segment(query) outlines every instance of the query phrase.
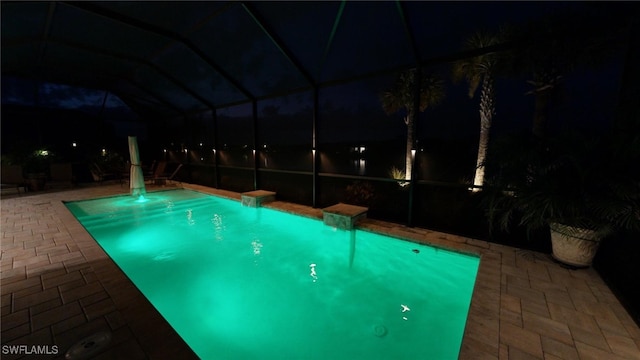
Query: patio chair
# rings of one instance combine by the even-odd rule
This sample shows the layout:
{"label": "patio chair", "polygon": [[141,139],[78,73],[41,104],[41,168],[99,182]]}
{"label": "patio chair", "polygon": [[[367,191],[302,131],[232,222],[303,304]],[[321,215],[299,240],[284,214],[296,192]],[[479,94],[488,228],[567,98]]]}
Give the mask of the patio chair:
{"label": "patio chair", "polygon": [[[183,164],[178,164],[178,165],[170,175],[166,175],[162,173],[158,173],[158,174],[154,176],[153,181],[154,185],[162,185],[162,186],[166,185],[168,181],[174,181],[174,179],[177,174],[181,168],[182,168]],[[162,161],[158,166],[158,167],[162,166],[164,168],[166,167],[166,163],[163,165]]]}
{"label": "patio chair", "polygon": [[166,176],[165,173],[167,162],[165,161],[162,161],[158,162],[152,174],[147,176],[145,176],[145,182],[150,181],[156,184],[156,179],[162,178]]}
{"label": "patio chair", "polygon": [[181,168],[182,168],[183,164],[178,164],[178,165],[175,169],[171,174],[170,177],[169,175],[165,181],[176,181],[175,178],[175,177]]}
{"label": "patio chair", "polygon": [[27,190],[27,183],[23,175],[23,171],[22,166],[18,165],[6,165],[2,164],[0,171],[0,189],[16,189],[19,195],[21,187],[25,193]]}
{"label": "patio chair", "polygon": [[143,164],[143,173],[146,174],[144,175],[149,177],[153,176],[157,164],[157,160],[153,160],[150,166],[144,166]]}
{"label": "patio chair", "polygon": [[121,175],[119,174],[107,172],[102,169],[99,164],[98,164],[94,162],[90,166],[90,171],[94,180],[94,181],[102,183],[106,180],[108,180],[121,179]]}

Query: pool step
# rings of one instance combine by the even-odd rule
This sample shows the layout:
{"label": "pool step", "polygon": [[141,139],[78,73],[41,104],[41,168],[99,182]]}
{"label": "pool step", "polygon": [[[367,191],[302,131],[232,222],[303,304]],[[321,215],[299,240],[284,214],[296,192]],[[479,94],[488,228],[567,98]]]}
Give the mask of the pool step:
{"label": "pool step", "polygon": [[[150,219],[162,216],[169,212],[177,213],[206,208],[213,208],[215,203],[211,197],[207,197],[200,199],[193,199],[182,201],[173,202],[170,207],[166,202],[151,204],[140,204],[137,211],[147,219]],[[103,214],[79,216],[76,218],[86,227],[96,227],[106,225],[110,225],[115,222],[119,224],[130,222],[138,221],[139,216],[132,215],[130,206],[120,210]]]}

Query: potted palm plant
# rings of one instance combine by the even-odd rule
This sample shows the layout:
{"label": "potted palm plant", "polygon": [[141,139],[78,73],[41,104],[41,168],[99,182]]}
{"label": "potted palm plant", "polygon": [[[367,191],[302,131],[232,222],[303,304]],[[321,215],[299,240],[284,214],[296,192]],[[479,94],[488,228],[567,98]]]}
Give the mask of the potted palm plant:
{"label": "potted palm plant", "polygon": [[507,232],[513,225],[525,227],[528,231],[548,227],[551,233],[552,257],[558,261],[576,267],[589,267],[602,239],[619,230],[640,230],[640,177],[636,166],[640,161],[640,142],[637,138],[630,143],[604,137],[588,137],[569,132],[557,137],[527,139],[515,136],[497,143],[491,157],[492,161],[487,165],[493,172],[483,202],[491,227],[498,226]]}
{"label": "potted palm plant", "polygon": [[45,187],[49,169],[49,159],[50,155],[48,151],[44,149],[37,149],[29,152],[24,159],[23,162],[24,171],[26,175],[26,181],[30,191],[39,191],[44,189]]}

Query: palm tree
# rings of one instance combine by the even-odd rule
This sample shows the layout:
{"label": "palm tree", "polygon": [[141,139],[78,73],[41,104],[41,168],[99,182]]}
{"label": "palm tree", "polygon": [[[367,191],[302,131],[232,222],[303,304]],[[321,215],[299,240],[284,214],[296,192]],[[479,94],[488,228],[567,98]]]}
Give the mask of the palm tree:
{"label": "palm tree", "polygon": [[[559,99],[565,74],[575,67],[577,57],[580,52],[575,46],[576,42],[568,41],[562,32],[567,30],[555,25],[551,19],[545,19],[535,23],[535,27],[525,29],[524,39],[528,39],[526,47],[514,53],[518,58],[518,65],[520,69],[526,71],[531,78],[527,82],[532,88],[524,94],[534,96],[534,111],[532,125],[532,133],[536,138],[541,139],[547,135],[548,119],[554,103]],[[561,27],[569,27],[566,23]]]}
{"label": "palm tree", "polygon": [[518,44],[501,65],[502,70],[513,75],[525,75],[531,77],[526,81],[532,88],[524,95],[533,95],[535,103],[532,127],[532,134],[539,139],[546,137],[549,118],[554,102],[559,100],[565,76],[580,67],[596,68],[610,61],[620,50],[624,38],[626,23],[622,18],[603,15],[602,8],[588,4],[583,12],[567,12],[561,11],[548,17],[528,23],[510,33],[510,40]]}
{"label": "palm tree", "polygon": [[419,69],[414,68],[400,73],[394,86],[380,95],[382,106],[386,114],[390,115],[402,110],[407,111],[403,121],[407,127],[407,134],[405,160],[405,180],[411,180],[413,160],[412,151],[414,147],[417,115],[415,109],[416,97],[416,93],[419,83],[419,99],[418,110],[421,112],[425,111],[429,106],[434,106],[440,103],[444,97],[444,92],[442,80],[433,75],[420,72],[420,80],[418,84],[416,80]]}
{"label": "palm tree", "polygon": [[[499,58],[497,53],[491,52],[478,56],[464,59],[454,63],[453,70],[453,74],[455,82],[465,79],[469,84],[469,97],[473,98],[477,91],[478,87],[481,87],[480,96],[479,112],[480,116],[480,132],[477,159],[475,173],[473,183],[474,187],[474,191],[478,191],[484,184],[485,169],[484,164],[486,160],[487,152],[492,121],[495,111],[494,74]],[[503,36],[500,34],[495,35],[482,31],[478,31],[471,36],[467,41],[465,45],[466,50],[479,49],[499,44],[502,40]]]}

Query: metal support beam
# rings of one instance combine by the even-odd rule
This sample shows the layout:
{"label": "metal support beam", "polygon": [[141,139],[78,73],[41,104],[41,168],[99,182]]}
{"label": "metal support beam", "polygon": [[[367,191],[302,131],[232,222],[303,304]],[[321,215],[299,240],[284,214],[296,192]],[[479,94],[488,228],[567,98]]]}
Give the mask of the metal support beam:
{"label": "metal support beam", "polygon": [[320,62],[319,68],[317,69],[318,73],[318,82],[321,78],[321,75],[324,64],[329,53],[338,27],[346,4],[346,0],[342,0],[335,18],[332,29],[324,51],[323,56]]}
{"label": "metal support beam", "polygon": [[253,147],[252,151],[253,155],[253,161],[254,183],[254,190],[258,190],[258,155],[259,157],[258,148],[258,130],[257,101],[253,100],[252,103],[252,116],[253,122],[252,120],[253,138]]}
{"label": "metal support beam", "polygon": [[[140,85],[140,84],[129,79],[122,79],[122,80],[130,83],[134,86],[138,88],[156,100],[160,103],[173,110],[178,114],[184,114],[184,111],[161,97],[161,96],[146,88]],[[126,104],[126,99],[136,100],[131,96],[122,96],[112,91],[114,93],[120,97]]]}
{"label": "metal support beam", "polygon": [[319,152],[318,154],[317,135],[317,131],[319,108],[319,92],[317,87],[315,87],[312,94],[313,98],[312,130],[312,198],[312,204],[314,208],[318,206],[317,202],[318,182],[318,168],[319,164],[318,160]]}
{"label": "metal support beam", "polygon": [[396,1],[396,5],[403,24],[408,41],[411,47],[412,52],[416,63],[419,63],[421,59],[419,49],[417,43],[415,39],[414,32],[407,17],[405,9],[405,5],[400,1]]}
{"label": "metal support beam", "polygon": [[55,2],[50,2],[49,5],[45,24],[43,34],[40,45],[39,52],[38,65],[42,65],[43,60],[46,52],[46,46],[53,20],[53,16],[55,12],[56,4]]}
{"label": "metal support beam", "polygon": [[215,175],[214,180],[214,187],[219,189],[219,178],[220,180],[219,171],[219,148],[218,127],[217,110],[213,108],[212,112],[212,116],[214,136],[214,166]]}
{"label": "metal support beam", "polygon": [[246,2],[242,2],[242,6],[253,19],[255,23],[259,26],[277,48],[307,81],[310,85],[314,85],[315,81],[305,68],[303,67],[301,63],[286,46],[282,40],[276,34],[267,23],[265,19],[261,16],[254,6]]}
{"label": "metal support beam", "polygon": [[204,61],[214,70],[220,74],[223,78],[231,84],[247,98],[253,100],[254,96],[247,89],[228,73],[223,69],[198,47],[187,38],[176,32],[159,27],[111,10],[100,6],[90,2],[62,2],[63,4],[113,20],[163,37],[171,39],[184,45]]}
{"label": "metal support beam", "polygon": [[[185,163],[187,169],[192,169],[191,164],[192,163],[191,154],[197,148],[195,144],[193,130],[194,129],[193,122],[193,118],[186,114],[182,117],[186,128],[185,143],[185,147],[186,151],[184,153],[185,159],[184,163]],[[189,176],[188,181],[192,182],[190,171],[189,172]]]}
{"label": "metal support beam", "polygon": [[414,201],[415,193],[414,189],[417,182],[416,175],[417,175],[416,166],[416,155],[417,151],[416,146],[416,139],[418,132],[418,123],[420,103],[420,94],[422,86],[422,69],[418,66],[415,71],[414,77],[413,102],[413,113],[415,117],[413,123],[417,129],[413,130],[415,135],[411,153],[411,164],[412,162],[409,186],[408,213],[407,222],[407,226],[413,226]]}
{"label": "metal support beam", "polygon": [[212,110],[215,106],[206,99],[188,87],[168,72],[157,65],[144,59],[121,53],[110,51],[100,48],[77,43],[73,42],[57,40],[50,40],[48,41],[72,48],[78,49],[92,53],[98,54],[146,66],[152,69],[175,85],[190,96],[197,100],[208,108]]}

